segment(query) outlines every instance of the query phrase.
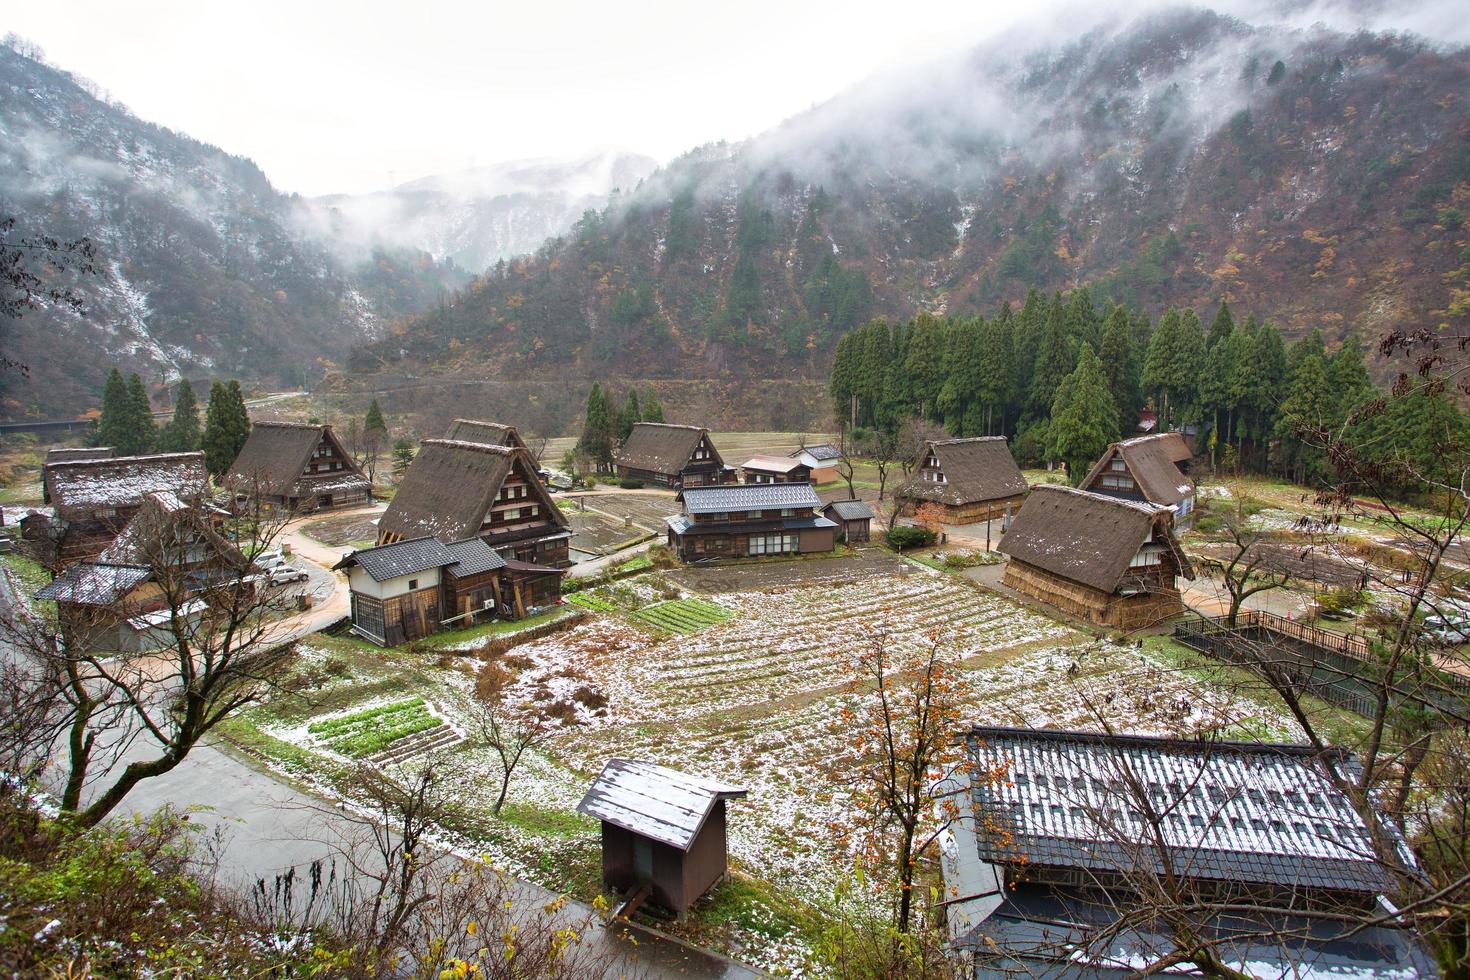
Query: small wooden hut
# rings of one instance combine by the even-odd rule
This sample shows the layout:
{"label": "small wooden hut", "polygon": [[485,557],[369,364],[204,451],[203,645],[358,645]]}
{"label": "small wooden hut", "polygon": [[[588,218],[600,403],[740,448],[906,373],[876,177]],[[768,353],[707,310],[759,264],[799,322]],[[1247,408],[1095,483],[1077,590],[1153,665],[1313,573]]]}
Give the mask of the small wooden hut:
{"label": "small wooden hut", "polygon": [[644,898],[681,916],[723,877],[727,864],[725,801],[746,796],[747,789],[696,777],[645,761],[610,758],[578,807],[578,811],[601,821],[604,881],[613,889]]}
{"label": "small wooden hut", "polygon": [[870,538],[870,525],[875,516],[869,505],[859,500],[829,502],[823,509],[823,516],[837,524],[839,538],[850,544],[868,542]]}
{"label": "small wooden hut", "polygon": [[997,549],[1009,557],[1002,583],[1089,621],[1128,630],[1151,626],[1184,610],[1176,577],[1193,578],[1192,568],[1171,531],[1171,509],[1054,485],[1036,486]]}

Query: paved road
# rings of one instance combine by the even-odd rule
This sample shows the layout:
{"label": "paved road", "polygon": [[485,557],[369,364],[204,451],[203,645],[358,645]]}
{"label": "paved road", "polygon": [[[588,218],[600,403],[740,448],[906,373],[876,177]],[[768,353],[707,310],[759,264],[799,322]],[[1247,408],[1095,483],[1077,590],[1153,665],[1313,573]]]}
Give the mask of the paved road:
{"label": "paved road", "polygon": [[[149,813],[168,803],[181,808],[200,806],[209,808],[191,817],[205,828],[222,827],[225,839],[220,866],[223,885],[246,889],[257,879],[272,880],[277,873],[332,856],[331,839],[351,831],[347,820],[333,821],[330,804],[295,789],[213,747],[200,746],[174,771],[138,785],[125,804],[140,813]],[[610,931],[589,932],[587,940],[593,950],[615,956],[619,966],[612,973],[639,972],[657,980],[676,977],[709,980],[742,980],[760,975],[750,969],[641,931],[636,944],[626,943]],[[517,882],[514,892],[528,909],[540,909],[557,895],[533,883]],[[570,902],[562,915],[568,924],[580,923],[595,915],[590,906]]]}

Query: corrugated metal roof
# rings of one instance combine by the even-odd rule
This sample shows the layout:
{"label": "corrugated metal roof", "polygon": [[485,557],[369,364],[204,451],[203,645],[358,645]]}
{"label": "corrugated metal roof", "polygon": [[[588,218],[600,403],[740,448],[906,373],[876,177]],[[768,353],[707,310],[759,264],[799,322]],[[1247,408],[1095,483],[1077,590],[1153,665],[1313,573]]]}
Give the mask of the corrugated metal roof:
{"label": "corrugated metal roof", "polygon": [[810,445],[795,450],[790,455],[795,457],[805,453],[815,460],[820,461],[834,461],[843,458],[841,450],[829,443]]}
{"label": "corrugated metal roof", "polygon": [[68,603],[95,605],[110,605],[125,596],[137,586],[149,580],[152,574],[151,569],[146,566],[97,562],[80,562],[69,566],[50,583],[35,594],[35,598]]}
{"label": "corrugated metal roof", "polygon": [[673,515],[665,518],[665,522],[669,528],[673,530],[676,534],[682,534],[693,526],[693,521],[685,515]]}
{"label": "corrugated metal roof", "polygon": [[[970,734],[970,752],[982,770],[1007,766],[1005,781],[998,785],[981,780],[972,788],[976,804],[1012,830],[1013,840],[1003,845],[980,836],[981,859],[1007,863],[1023,857],[1028,864],[1113,870],[1163,870],[1163,860],[1156,847],[1142,842],[1150,812],[1162,815],[1161,835],[1175,874],[1207,879],[1335,889],[1380,895],[1393,884],[1373,858],[1369,829],[1344,795],[1335,789],[1323,766],[1352,767],[1343,755],[1322,759],[1309,746],[1202,741],[977,727]],[[1149,801],[1146,809],[1129,783],[1142,788]]]}
{"label": "corrugated metal roof", "polygon": [[361,566],[375,581],[379,582],[436,568],[442,568],[455,564],[456,558],[444,544],[434,537],[428,536],[353,552],[339,564],[338,568],[354,564]]}
{"label": "corrugated metal roof", "polygon": [[845,521],[869,519],[873,519],[875,514],[867,504],[858,500],[836,501],[828,504],[824,510],[829,509],[836,513],[839,518]]}
{"label": "corrugated metal roof", "polygon": [[818,508],[822,503],[809,483],[790,483],[786,484],[751,484],[716,487],[686,487],[681,493],[686,513],[693,514],[772,509],[801,508]]}
{"label": "corrugated metal roof", "polygon": [[687,852],[718,800],[744,797],[746,789],[696,777],[645,761],[611,758],[576,809],[580,812]]}
{"label": "corrugated metal roof", "polygon": [[506,567],[506,560],[482,539],[477,537],[461,541],[452,542],[445,546],[449,552],[456,560],[451,569],[454,575],[462,578]]}

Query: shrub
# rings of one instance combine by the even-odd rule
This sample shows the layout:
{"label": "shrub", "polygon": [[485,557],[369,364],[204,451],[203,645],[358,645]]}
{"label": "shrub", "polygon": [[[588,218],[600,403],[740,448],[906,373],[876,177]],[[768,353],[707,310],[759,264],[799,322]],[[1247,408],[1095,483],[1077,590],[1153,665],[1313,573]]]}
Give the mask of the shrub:
{"label": "shrub", "polygon": [[933,530],[927,528],[903,526],[897,526],[887,531],[886,536],[888,544],[897,550],[901,551],[910,548],[928,546],[934,544],[937,536]]}
{"label": "shrub", "polygon": [[625,478],[618,481],[618,486],[623,489],[635,490],[644,488],[643,481],[629,478]]}

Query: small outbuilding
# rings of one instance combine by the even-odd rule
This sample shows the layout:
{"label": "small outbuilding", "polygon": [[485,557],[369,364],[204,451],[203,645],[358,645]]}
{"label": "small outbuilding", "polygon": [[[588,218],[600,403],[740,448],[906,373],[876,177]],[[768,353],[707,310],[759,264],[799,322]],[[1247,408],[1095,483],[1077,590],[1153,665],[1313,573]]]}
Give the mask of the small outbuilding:
{"label": "small outbuilding", "polygon": [[741,465],[744,482],[750,484],[795,483],[805,483],[812,482],[810,467],[799,459],[791,457],[759,455],[748,460]]}
{"label": "small outbuilding", "polygon": [[867,504],[859,500],[829,502],[823,509],[823,516],[837,524],[839,538],[850,544],[868,542],[870,538],[870,524],[876,515]]}
{"label": "small outbuilding", "polygon": [[645,761],[610,758],[578,807],[578,811],[601,821],[604,882],[617,891],[635,894],[646,889],[646,899],[681,916],[722,879],[727,867],[726,801],[745,797],[747,789],[696,777]]}
{"label": "small outbuilding", "polygon": [[841,449],[829,443],[822,443],[813,445],[803,445],[788,455],[799,460],[811,470],[810,477],[813,483],[824,483],[837,480],[840,475],[838,468],[845,458]]}

